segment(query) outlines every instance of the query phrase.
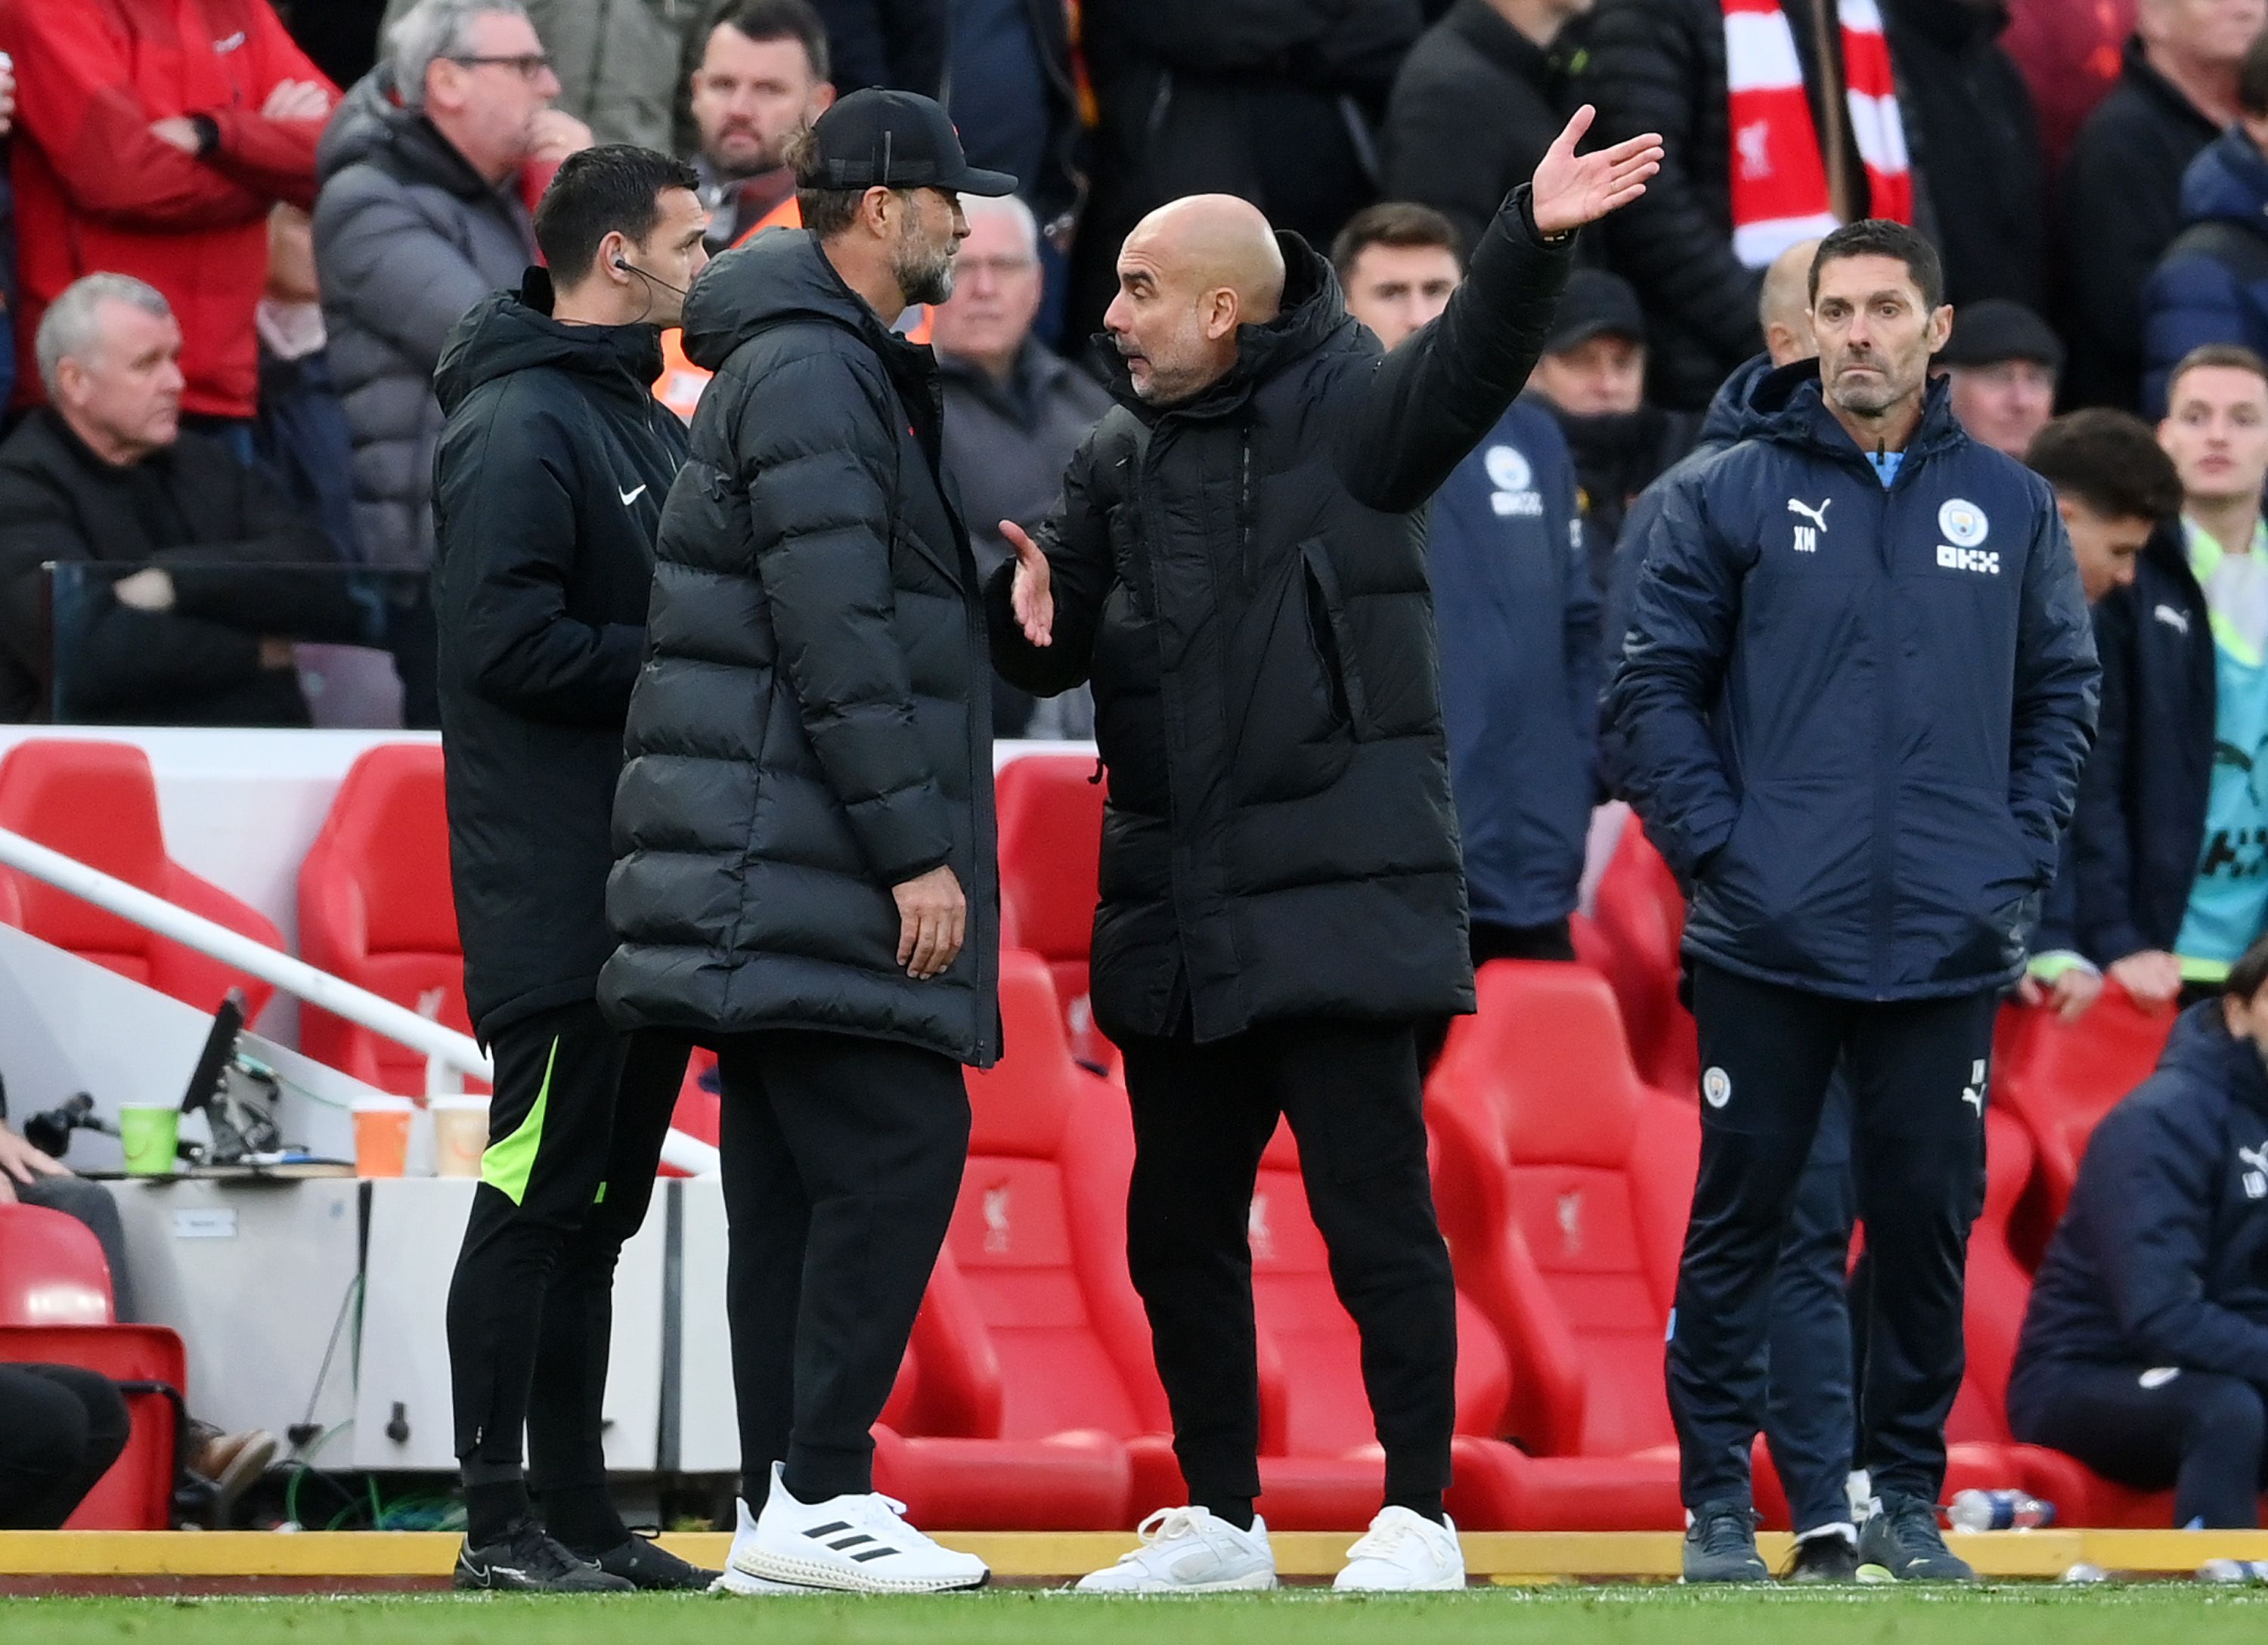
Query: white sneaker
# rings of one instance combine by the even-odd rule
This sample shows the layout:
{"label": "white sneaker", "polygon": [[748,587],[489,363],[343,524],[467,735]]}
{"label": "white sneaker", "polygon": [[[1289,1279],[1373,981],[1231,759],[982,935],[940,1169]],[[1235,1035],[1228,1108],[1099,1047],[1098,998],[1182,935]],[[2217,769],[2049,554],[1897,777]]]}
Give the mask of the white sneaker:
{"label": "white sneaker", "polygon": [[989,1581],[990,1570],[979,1558],[946,1550],[902,1519],[904,1504],[877,1494],[844,1494],[815,1505],[800,1502],[784,1486],[781,1464],[775,1464],[769,1498],[746,1540],[737,1537],[727,1570],[774,1583],[840,1591],[902,1594],[931,1593],[978,1588]]}
{"label": "white sneaker", "polygon": [[775,1582],[748,1574],[740,1568],[740,1555],[753,1544],[758,1522],[743,1499],[735,1498],[737,1524],[726,1566],[709,1587],[710,1593],[741,1596],[812,1596],[826,1590],[801,1584]]}
{"label": "white sneaker", "polygon": [[1089,1574],[1075,1585],[1079,1592],[1146,1594],[1271,1590],[1278,1586],[1277,1570],[1264,1521],[1256,1516],[1250,1531],[1241,1531],[1199,1505],[1157,1510],[1145,1518],[1138,1531],[1141,1544],[1109,1568]]}
{"label": "white sneaker", "polygon": [[1454,1523],[1437,1523],[1403,1507],[1388,1506],[1374,1518],[1367,1533],[1349,1550],[1348,1563],[1334,1580],[1334,1590],[1341,1592],[1462,1591],[1466,1586],[1466,1570]]}

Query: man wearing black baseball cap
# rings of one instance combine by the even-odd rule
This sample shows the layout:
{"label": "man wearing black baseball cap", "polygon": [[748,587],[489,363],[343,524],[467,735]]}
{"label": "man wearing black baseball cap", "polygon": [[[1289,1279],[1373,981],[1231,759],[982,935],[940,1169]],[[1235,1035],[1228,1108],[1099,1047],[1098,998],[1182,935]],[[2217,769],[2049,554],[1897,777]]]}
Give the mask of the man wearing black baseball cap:
{"label": "man wearing black baseball cap", "polygon": [[1602,594],[1610,582],[1613,555],[1629,505],[1653,481],[1690,451],[1700,430],[1697,417],[1646,403],[1643,397],[1647,358],[1644,314],[1633,287],[1621,277],[1600,269],[1572,270],[1528,388],[1552,412],[1574,460],[1580,495],[1587,555],[1595,586]]}
{"label": "man wearing black baseball cap", "polygon": [[764,232],[712,262],[684,308],[685,352],[716,375],[691,424],[691,457],[662,517],[644,668],[630,702],[608,910],[622,943],[601,977],[601,999],[622,1029],[671,1029],[717,1050],[723,1088],[722,1171],[733,1246],[727,1291],[743,1467],[740,1528],[721,1586],[742,1593],[814,1589],[920,1594],[982,1584],[987,1567],[922,1536],[873,1488],[872,1428],[891,1389],[957,1196],[970,1122],[961,1066],[990,1066],[1000,1053],[990,677],[970,541],[939,480],[940,407],[933,356],[891,329],[908,306],[945,300],[966,225],[957,194],[1006,195],[1014,179],[970,167],[943,109],[920,95],[867,89],[842,100],[790,145],[804,229]]}
{"label": "man wearing black baseball cap", "polygon": [[2064,346],[2055,332],[2034,311],[2014,300],[1993,299],[1956,309],[1950,338],[1933,361],[1951,380],[1952,409],[1965,431],[1980,443],[2021,461],[2035,438],[2053,417],[2058,380],[2065,358]]}

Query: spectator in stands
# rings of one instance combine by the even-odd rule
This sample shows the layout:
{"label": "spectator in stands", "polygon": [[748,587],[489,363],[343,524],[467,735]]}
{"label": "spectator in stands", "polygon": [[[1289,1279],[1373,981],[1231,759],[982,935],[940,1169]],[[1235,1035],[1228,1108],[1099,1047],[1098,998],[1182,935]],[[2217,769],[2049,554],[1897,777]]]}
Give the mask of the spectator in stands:
{"label": "spectator in stands", "polygon": [[1951,337],[1934,362],[1950,380],[1953,412],[1971,439],[2022,461],[2034,439],[2053,415],[2057,382],[2066,355],[2060,340],[2037,314],[2016,302],[1992,298],[1964,308],[1956,306]]}
{"label": "spectator in stands", "polygon": [[2058,327],[2073,351],[2066,403],[2136,409],[2141,402],[2143,290],[2153,269],[2180,228],[2183,176],[2193,159],[2240,117],[2237,77],[2245,53],[2268,20],[2268,0],[2139,0],[2136,35],[2128,41],[2119,82],[2090,114],[2073,144],[2060,182],[2056,238],[2063,275]]}
{"label": "spectator in stands", "polygon": [[[1579,88],[1599,106],[1602,137],[1618,138],[1646,129],[1666,135],[1666,169],[1642,202],[1609,224],[1609,260],[1637,286],[1649,324],[1652,399],[1668,409],[1700,410],[1728,375],[1759,350],[1755,318],[1763,269],[1789,246],[1861,217],[1913,220],[1916,190],[1904,160],[1906,146],[1886,41],[1863,20],[1872,8],[1841,7],[1840,49],[1822,59],[1817,44],[1834,26],[1832,0],[1603,0],[1589,27],[1590,56]],[[1864,127],[1848,118],[1846,100],[1872,99],[1885,120]],[[1742,53],[1728,89],[1727,40]]]}
{"label": "spectator in stands", "polygon": [[[961,202],[970,231],[956,258],[954,296],[935,310],[934,342],[944,397],[943,468],[960,489],[979,573],[988,577],[1013,552],[998,527],[1004,519],[1032,530],[1046,517],[1060,495],[1065,464],[1112,403],[1102,386],[1038,342],[1031,334],[1042,296],[1038,221],[1018,196]],[[1092,696],[1082,687],[1039,701],[994,675],[994,728],[996,736],[1092,737]]]}
{"label": "spectator in stands", "polygon": [[1651,837],[1694,892],[1684,938],[1704,1067],[1702,1161],[1679,1277],[1668,1371],[1691,1522],[1684,1550],[1688,1580],[1762,1581],[1752,1528],[1749,1451],[1758,1424],[1775,1270],[1830,1082],[1840,1069],[1853,1095],[1855,1164],[1872,1258],[1860,1453],[1878,1501],[1859,1534],[1858,1560],[1900,1580],[1970,1580],[1937,1528],[1947,1417],[1960,1380],[1963,1256],[1978,1191],[1984,1092],[1999,993],[2014,980],[2073,805],[2095,717],[2098,671],[2071,550],[2035,476],[1964,435],[1926,366],[1951,328],[1933,249],[1905,225],[1862,221],[1827,235],[1813,263],[1811,314],[1821,360],[1776,373],[1787,400],[1733,448],[1675,482],[1651,535],[1622,661],[1607,703],[1625,739],[1627,778]]}
{"label": "spectator in stands", "polygon": [[1625,280],[1603,269],[1579,269],[1571,274],[1528,390],[1552,414],[1572,455],[1579,480],[1589,572],[1601,595],[1609,585],[1614,550],[1630,505],[1653,480],[1690,450],[1703,419],[1696,414],[1665,410],[1645,402],[1646,354],[1644,319],[1636,294]]}
{"label": "spectator in stands", "polygon": [[2255,1528],[2268,1477],[2268,1299],[2258,1258],[2268,1227],[2268,942],[2254,942],[2228,973],[2226,996],[2193,1005],[2179,1020],[2154,1073],[2103,1118],[2088,1142],[2073,1192],[2036,1276],[2010,1383],[2007,1414],[2015,1438],[2065,1451],[2113,1481],[2139,1489],[2174,1488],[2173,1525],[2183,1528]]}
{"label": "spectator in stands", "polygon": [[108,1378],[78,1367],[35,1363],[0,1365],[0,1531],[57,1531],[123,1452],[131,1434],[131,1419],[121,1391]]}
{"label": "spectator in stands", "polygon": [[1235,194],[1258,205],[1275,225],[1325,247],[1353,212],[1376,196],[1366,159],[1369,124],[1382,115],[1395,72],[1424,26],[1417,0],[1371,0],[1347,5],[1285,4],[1284,0],[1083,0],[1081,39],[1099,108],[1090,195],[1074,252],[1069,326],[1072,336],[1094,331],[1116,288],[1116,259],[1123,239],[1146,212],[1175,197],[1209,192]]}
{"label": "spectator in stands", "polygon": [[[2180,476],[2147,424],[2128,413],[2092,407],[2055,419],[2034,440],[2025,460],[2053,489],[2094,618],[2104,684],[2096,748],[2082,781],[2080,811],[2065,841],[2062,864],[2047,898],[2021,992],[2026,1004],[2052,1007],[2068,1021],[2082,1014],[2102,991],[2101,963],[2082,948],[2080,928],[2080,849],[2089,835],[2089,784],[2115,779],[2118,793],[2104,799],[2125,817],[2095,849],[2103,856],[2122,855],[2146,835],[2160,811],[2148,783],[2126,785],[2123,771],[2138,728],[2147,723],[2153,743],[2178,749],[2183,743],[2180,699],[2196,678],[2189,660],[2204,649],[2188,645],[2183,583],[2193,586],[2170,527],[2183,502]],[[2169,647],[2153,638],[2151,622],[2167,622],[2180,636]],[[2212,707],[2208,688],[2201,721],[2209,728]],[[2176,852],[2194,858],[2194,835]],[[2177,678],[2158,677],[2170,660]],[[2162,610],[2183,620],[2176,623],[2156,615]]]}
{"label": "spectator in stands", "polygon": [[2008,17],[2003,0],[1880,0],[1906,119],[1905,133],[1946,271],[1948,299],[1957,311],[1987,299],[2008,299],[2038,313],[2046,307],[2047,174],[2033,102],[2022,75],[1999,43]]}
{"label": "spectator in stands", "polygon": [[2213,343],[2237,343],[2268,353],[2268,29],[2249,47],[2238,74],[2236,122],[2191,161],[2180,188],[2182,231],[2155,265],[2143,293],[2143,408],[2147,416],[2165,415],[2167,374],[2191,350]]}
{"label": "spectator in stands", "polygon": [[2120,77],[2123,44],[2134,28],[2136,0],[2007,0],[2009,25],[2000,42],[2024,75],[2039,118],[2045,164],[2051,179],[2059,174],[2070,145],[2082,122]]}
{"label": "spectator in stands", "polygon": [[35,345],[47,398],[0,446],[0,720],[25,720],[39,704],[48,651],[42,566],[46,562],[141,566],[105,590],[86,588],[80,615],[57,610],[57,673],[73,719],[192,725],[306,725],[308,712],[295,675],[291,637],[351,641],[361,636],[343,593],[334,586],[277,580],[272,567],[329,562],[333,550],[317,527],[293,509],[263,469],[237,462],[220,441],[180,429],[182,334],[163,295],[131,277],[100,274],[75,282],[47,306]]}
{"label": "spectator in stands", "polygon": [[[364,558],[382,568],[423,573],[431,561],[431,487],[433,453],[442,418],[431,383],[448,328],[490,290],[512,286],[535,254],[530,216],[518,191],[523,166],[588,146],[588,129],[552,105],[560,84],[519,0],[422,0],[394,29],[389,59],[352,90],[320,147],[322,187],[314,218],[315,255],[333,366],[354,441],[356,535]],[[403,722],[421,727],[437,724],[431,605],[422,586],[395,604],[390,641],[403,685]]]}
{"label": "spectator in stands", "polygon": [[[27,357],[46,308],[77,278],[97,270],[133,275],[165,293],[184,332],[182,411],[192,427],[222,432],[239,458],[249,461],[259,380],[254,312],[261,291],[268,206],[281,199],[305,207],[314,199],[316,141],[336,100],[334,89],[298,50],[265,0],[101,0],[100,4],[55,5],[46,0],[0,0],[0,49],[14,58],[18,128],[9,148],[19,232],[20,301],[15,313],[18,353]],[[37,373],[26,371],[16,382],[16,405],[36,404],[42,390]]]}
{"label": "spectator in stands", "polygon": [[[105,1442],[114,1391],[107,1380],[82,1371],[62,1375],[57,1368],[0,1366],[0,1529],[56,1529],[122,1449],[127,1421],[122,1404],[116,1413],[118,1447]],[[86,1225],[100,1243],[110,1276],[114,1317],[121,1322],[138,1321],[121,1217],[114,1199],[100,1184],[85,1179],[0,1123],[0,1205],[20,1203],[63,1213]],[[210,1423],[190,1418],[184,1439],[182,1465],[212,1488],[211,1522],[225,1526],[235,1502],[265,1470],[280,1448],[274,1435],[261,1429],[227,1434]],[[46,1385],[10,1384],[6,1378],[17,1371],[39,1373]]]}
{"label": "spectator in stands", "polygon": [[[672,114],[696,31],[696,0],[615,0],[594,5],[588,0],[521,0],[560,83],[557,107],[587,125],[595,141],[633,144],[661,151],[672,147]],[[416,0],[390,0],[379,32],[385,38],[413,8]]]}
{"label": "spectator in stands", "polygon": [[2157,436],[2180,476],[2181,518],[2161,526],[2137,562],[2133,592],[2100,606],[2096,623],[2104,671],[2103,711],[2074,826],[2077,886],[2073,945],[2147,1009],[2211,991],[2261,933],[2268,914],[2268,804],[2254,772],[2268,752],[2268,543],[2261,517],[2262,486],[2268,482],[2268,365],[2236,344],[2200,349],[2176,367],[2169,390],[2171,409]]}
{"label": "spectator in stands", "polygon": [[691,108],[700,136],[695,165],[702,183],[702,203],[711,213],[708,244],[713,252],[737,245],[761,227],[795,224],[795,178],[784,158],[786,144],[835,101],[828,38],[808,0],[751,0],[731,11],[709,33],[699,65],[691,76]]}
{"label": "spectator in stands", "polygon": [[1019,177],[1020,193],[1049,239],[1068,245],[1079,193],[1079,164],[1076,151],[1082,134],[1066,5],[1060,0],[951,0],[951,54],[948,107],[974,165]]}
{"label": "spectator in stands", "polygon": [[869,86],[916,92],[936,100],[944,94],[953,26],[950,0],[814,0],[834,49],[836,85],[843,94]]}
{"label": "spectator in stands", "polygon": [[1440,210],[1456,226],[1462,247],[1476,246],[1506,195],[1530,175],[1572,111],[1563,55],[1556,49],[1567,26],[1589,10],[1593,0],[1458,0],[1412,47],[1394,84],[1382,136],[1387,198],[1422,203]]}
{"label": "spectator in stands", "polygon": [[[1471,955],[1476,966],[1499,958],[1573,961],[1569,918],[1576,904],[1594,794],[1599,663],[1598,599],[1581,542],[1575,468],[1550,411],[1526,397],[1514,402],[1434,496],[1427,549],[1427,573],[1434,595],[1444,721],[1466,874]],[[1359,211],[1334,242],[1331,255],[1350,313],[1390,350],[1440,315],[1464,274],[1458,231],[1445,215],[1417,203],[1385,203]]]}
{"label": "spectator in stands", "polygon": [[261,403],[255,438],[259,454],[284,482],[295,505],[321,525],[339,559],[350,564],[361,559],[355,535],[352,477],[353,439],[328,363],[328,340],[316,281],[311,218],[296,207],[279,203],[269,214],[268,280],[254,318],[261,342]]}

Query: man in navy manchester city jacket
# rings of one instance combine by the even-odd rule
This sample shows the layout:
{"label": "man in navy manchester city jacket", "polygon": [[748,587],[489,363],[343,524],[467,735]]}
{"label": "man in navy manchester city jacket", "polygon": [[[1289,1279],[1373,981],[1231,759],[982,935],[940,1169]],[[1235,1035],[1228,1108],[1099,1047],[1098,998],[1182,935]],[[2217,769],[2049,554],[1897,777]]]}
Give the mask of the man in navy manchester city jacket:
{"label": "man in navy manchester city jacket", "polygon": [[1860,1454],[1880,1496],[1860,1538],[1859,1561],[1897,1578],[1968,1578],[1936,1528],[1945,1419],[1962,1376],[1965,1242],[1982,1196],[1982,1122],[1995,1003],[2023,969],[2028,935],[2056,867],[2095,722],[2098,668],[2077,570],[2049,487],[2015,462],[1967,439],[1926,366],[1951,326],[1935,252],[1911,228],[1869,219],[1829,235],[1810,274],[1818,373],[1735,446],[1673,483],[1650,541],[1609,710],[1625,743],[1625,778],[1649,832],[1693,891],[1684,941],[1703,1053],[1704,1147],[1668,1348],[1669,1394],[1683,1450],[1689,1580],[1758,1580],[1747,1463],[1764,1391],[1758,1361],[1778,1242],[1837,1059],[1853,1088],[1856,1167],[1874,1271]]}

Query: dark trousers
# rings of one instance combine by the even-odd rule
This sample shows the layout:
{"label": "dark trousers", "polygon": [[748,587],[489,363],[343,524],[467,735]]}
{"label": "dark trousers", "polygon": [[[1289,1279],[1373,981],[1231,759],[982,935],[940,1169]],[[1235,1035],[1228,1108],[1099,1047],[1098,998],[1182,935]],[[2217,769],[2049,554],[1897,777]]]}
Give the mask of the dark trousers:
{"label": "dark trousers", "polygon": [[389,605],[387,644],[402,687],[402,725],[408,729],[435,729],[440,725],[438,694],[438,623],[429,588],[421,584],[413,601],[404,605]]}
{"label": "dark trousers", "polygon": [[2175,1489],[2175,1526],[2188,1528],[2257,1528],[2259,1495],[2268,1486],[2268,1420],[2260,1388],[2237,1377],[2184,1369],[2169,1376],[2166,1368],[2048,1361],[2027,1367],[2013,1382],[2008,1403],[2012,1431],[2019,1441],[2063,1450],[2113,1481],[2142,1490]]}
{"label": "dark trousers", "polygon": [[1447,1487],[1454,1413],[1455,1306],[1451,1269],[1432,1199],[1415,1037],[1410,1027],[1312,1019],[1270,1024],[1216,1043],[1130,1036],[1122,1042],[1138,1149],[1129,1200],[1129,1263],[1151,1323],[1157,1367],[1172,1409],[1177,1455],[1194,1503],[1246,1501],[1258,1494],[1259,1396],[1248,1221],[1259,1161],[1282,1115],[1297,1138],[1310,1211],[1327,1244],[1335,1288],[1361,1331],[1363,1375],[1385,1461],[1388,1500],[1426,1496]]}
{"label": "dark trousers", "polygon": [[122,1452],[130,1434],[130,1420],[123,1397],[107,1378],[79,1368],[42,1364],[0,1364],[0,1530],[57,1530]]}
{"label": "dark trousers", "polygon": [[760,1509],[776,1463],[784,1463],[787,1490],[806,1504],[872,1490],[873,1427],[889,1396],[958,1196],[971,1125],[961,1068],[942,1054],[896,1043],[822,1032],[780,1030],[720,1040],[722,1183],[730,1232],[727,1299],[746,1501]]}
{"label": "dark trousers", "polygon": [[1705,965],[1697,967],[1693,992],[1703,1066],[1703,1147],[1667,1357],[1669,1402],[1679,1435],[1686,1504],[1750,1501],[1749,1451],[1767,1403],[1765,1358],[1776,1266],[1838,1059],[1852,1087],[1858,1201],[1874,1259],[1859,1405],[1863,1464],[1881,1494],[1936,1499],[1944,1472],[1944,1426],[1964,1368],[1962,1303],[1968,1233],[1983,1204],[1983,1109],[1996,994],[1908,1002],[1853,1002],[1756,982]]}
{"label": "dark trousers", "polygon": [[1851,1160],[1851,1101],[1847,1085],[1839,1073],[1830,1086],[1810,1157],[1803,1168],[1774,1275],[1768,1344],[1768,1392],[1762,1426],[1791,1508],[1793,1527],[1799,1534],[1850,1522],[1847,1486],[1854,1445],[1852,1324],[1846,1278],[1856,1204]]}
{"label": "dark trousers", "polygon": [[497,1031],[490,1044],[496,1073],[489,1143],[449,1295],[447,1317],[458,1454],[470,1486],[519,1479],[525,1428],[533,1484],[550,1521],[549,1498],[605,1489],[601,1413],[611,1334],[611,1288],[620,1247],[643,1225],[688,1052],[685,1043],[658,1035],[616,1033],[592,1000],[543,1011]]}

